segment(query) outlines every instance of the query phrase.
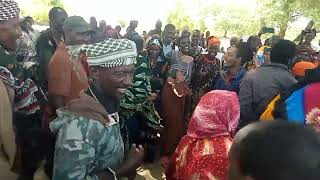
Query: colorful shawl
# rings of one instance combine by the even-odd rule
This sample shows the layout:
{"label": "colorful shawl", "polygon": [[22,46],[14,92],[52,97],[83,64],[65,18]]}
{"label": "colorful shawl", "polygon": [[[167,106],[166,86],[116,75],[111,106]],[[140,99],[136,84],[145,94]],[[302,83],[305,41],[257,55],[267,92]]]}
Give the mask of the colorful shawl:
{"label": "colorful shawl", "polygon": [[153,102],[148,101],[147,99],[152,93],[150,81],[151,75],[151,68],[146,61],[147,60],[145,57],[139,56],[137,59],[136,70],[135,75],[133,81],[133,86],[128,89],[125,93],[125,95],[120,104],[121,108],[120,112],[120,116],[124,118],[124,119],[128,119],[133,116],[137,112],[142,114],[142,116],[146,118],[147,122],[146,122],[149,127],[156,130],[162,129],[160,123],[161,119],[159,115],[154,106]]}

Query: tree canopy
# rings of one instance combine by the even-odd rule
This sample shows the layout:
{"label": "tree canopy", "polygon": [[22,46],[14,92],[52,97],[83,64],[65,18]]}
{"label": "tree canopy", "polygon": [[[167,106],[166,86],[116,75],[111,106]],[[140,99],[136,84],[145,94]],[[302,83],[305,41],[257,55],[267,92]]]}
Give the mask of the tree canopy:
{"label": "tree canopy", "polygon": [[32,16],[37,23],[42,24],[48,24],[49,20],[48,14],[51,8],[54,7],[64,7],[63,2],[63,0],[29,0],[29,2],[27,3],[23,3],[23,0],[20,0],[22,5],[21,8],[22,17],[23,16]]}
{"label": "tree canopy", "polygon": [[[235,35],[239,36],[257,34],[262,27],[270,27],[275,28],[276,32],[275,33],[283,37],[286,35],[288,28],[290,28],[290,24],[302,17],[315,20],[315,28],[320,29],[320,0],[255,0],[256,6],[255,11],[250,11],[244,6],[230,5],[226,6],[223,1],[214,1],[213,3],[204,5],[198,15],[202,21],[193,21],[188,14],[187,15],[180,6],[170,12],[168,18],[168,22],[175,24],[180,29],[187,25],[190,28],[198,28],[204,31],[203,29],[212,30],[222,36],[231,36]],[[204,21],[204,18],[208,19],[213,22],[213,27],[208,27],[208,20]],[[301,27],[300,31],[305,28]]]}

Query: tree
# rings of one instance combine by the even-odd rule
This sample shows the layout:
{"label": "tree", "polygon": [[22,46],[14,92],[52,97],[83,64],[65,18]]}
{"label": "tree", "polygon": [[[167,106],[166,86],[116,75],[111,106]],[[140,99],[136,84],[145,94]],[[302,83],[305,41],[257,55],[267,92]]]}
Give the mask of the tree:
{"label": "tree", "polygon": [[276,0],[258,0],[259,7],[259,11],[260,19],[263,24],[277,28],[281,37],[284,37],[288,28],[290,22],[294,22],[298,18],[303,16],[311,18],[315,20],[319,25],[320,15],[319,16],[320,11],[319,4],[320,4],[319,0],[280,0],[282,1]]}
{"label": "tree", "polygon": [[207,6],[207,8],[204,8],[201,13],[202,15],[211,16],[214,21],[214,30],[222,33],[223,37],[227,37],[229,35],[235,35],[240,36],[253,34],[257,34],[257,33],[259,29],[259,23],[258,19],[253,15],[255,14],[250,14],[248,10],[244,7],[233,6],[225,7],[225,5],[221,3],[216,2],[212,4]]}
{"label": "tree", "polygon": [[117,21],[121,27],[121,28],[125,28],[127,23],[126,21],[122,19],[118,19],[118,21]]}
{"label": "tree", "polygon": [[22,16],[32,16],[37,23],[47,25],[49,21],[48,13],[52,7],[64,7],[63,4],[62,0],[28,0],[28,2],[27,3],[22,0],[20,0],[21,2],[21,11]]}
{"label": "tree", "polygon": [[189,29],[190,30],[194,29],[195,25],[192,19],[186,14],[185,13],[183,6],[179,3],[177,4],[177,8],[171,11],[168,16],[166,21],[168,22],[166,23],[170,23],[175,25],[177,29],[181,30],[185,29]]}

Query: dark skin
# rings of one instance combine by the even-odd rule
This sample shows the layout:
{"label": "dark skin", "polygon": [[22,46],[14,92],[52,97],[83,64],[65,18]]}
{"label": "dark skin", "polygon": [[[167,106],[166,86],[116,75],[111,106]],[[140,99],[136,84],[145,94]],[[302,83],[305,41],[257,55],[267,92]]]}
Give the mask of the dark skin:
{"label": "dark skin", "polygon": [[61,40],[63,36],[63,25],[65,20],[68,16],[65,11],[61,10],[60,11],[59,10],[51,20],[50,18],[50,31],[52,32],[54,40],[55,40],[57,44],[60,43]]}
{"label": "dark skin", "polygon": [[97,28],[97,22],[96,18],[92,17],[90,19],[90,26],[93,28]]}
{"label": "dark skin", "polygon": [[119,34],[121,31],[121,27],[120,26],[116,26],[115,29]]}
{"label": "dark skin", "polygon": [[156,29],[161,30],[162,26],[162,22],[161,21],[157,21],[156,26],[155,25]]}
{"label": "dark skin", "polygon": [[112,68],[103,68],[93,69],[92,73],[94,78],[100,85],[106,95],[120,99],[124,94],[124,90],[128,88],[132,85],[133,76],[135,71],[134,65],[130,65],[128,66],[124,66]]}
{"label": "dark skin", "polygon": [[167,28],[169,29],[165,29],[163,32],[163,41],[164,45],[168,45],[172,42],[174,41],[175,37],[176,30],[173,28]]}
{"label": "dark skin", "polygon": [[220,46],[218,45],[209,45],[208,49],[208,53],[209,59],[213,59],[216,57],[218,50],[219,52]]}
{"label": "dark skin", "polygon": [[241,172],[240,167],[240,159],[239,146],[241,142],[251,130],[255,128],[255,126],[247,126],[239,131],[236,135],[233,141],[233,143],[228,156],[229,161],[228,172],[228,180],[254,180],[254,178],[250,176],[243,175]]}
{"label": "dark skin", "polygon": [[185,55],[190,55],[191,50],[191,46],[190,39],[188,38],[183,38],[181,39],[180,40],[180,52]]}
{"label": "dark skin", "polygon": [[[65,30],[65,44],[68,45],[74,45],[89,44],[91,39],[90,34],[90,32],[85,32],[81,33],[70,30]],[[65,105],[64,103],[64,99],[65,97],[57,95],[50,95],[49,100],[51,105],[56,109],[63,107]]]}
{"label": "dark skin", "polygon": [[198,47],[200,39],[201,33],[197,31],[196,31],[194,32],[193,33],[191,39],[191,46],[194,47]]}
{"label": "dark skin", "polygon": [[227,79],[228,76],[233,76],[237,74],[240,71],[241,67],[241,57],[237,57],[237,54],[238,48],[234,47],[230,47],[224,56],[225,64],[226,67],[228,67],[227,71],[221,71],[221,74],[223,78],[227,81],[228,77]]}
{"label": "dark skin", "polygon": [[[127,65],[129,66],[124,66],[112,68],[93,68],[92,73],[95,80],[99,85],[107,96],[110,96],[119,99],[124,95],[124,90],[128,88],[132,85],[133,77],[135,70],[134,65]],[[128,158],[121,164],[119,168],[116,172],[116,177],[130,177],[134,176],[136,169],[141,165],[143,158],[144,154],[144,150],[142,146],[137,147],[134,144],[129,152]],[[104,172],[98,174],[98,177],[103,180],[111,179],[113,174]]]}
{"label": "dark skin", "polygon": [[76,45],[89,44],[90,42],[91,36],[89,31],[87,32],[78,32],[71,30],[65,30],[65,44],[68,45]]}
{"label": "dark skin", "polygon": [[0,43],[7,51],[11,52],[15,52],[16,48],[16,40],[19,39],[22,34],[19,19],[19,17],[6,21],[2,22],[0,22]]}

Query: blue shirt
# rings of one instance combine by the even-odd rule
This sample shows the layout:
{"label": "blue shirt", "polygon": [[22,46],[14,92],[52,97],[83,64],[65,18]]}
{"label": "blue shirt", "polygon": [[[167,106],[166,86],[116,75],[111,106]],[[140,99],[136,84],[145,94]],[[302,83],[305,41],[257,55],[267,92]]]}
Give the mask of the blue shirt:
{"label": "blue shirt", "polygon": [[241,68],[239,72],[227,82],[223,79],[221,75],[220,74],[215,82],[215,84],[211,87],[216,90],[226,90],[236,92],[238,94],[239,94],[240,88],[240,84],[242,80],[246,73],[246,70],[243,68]]}

